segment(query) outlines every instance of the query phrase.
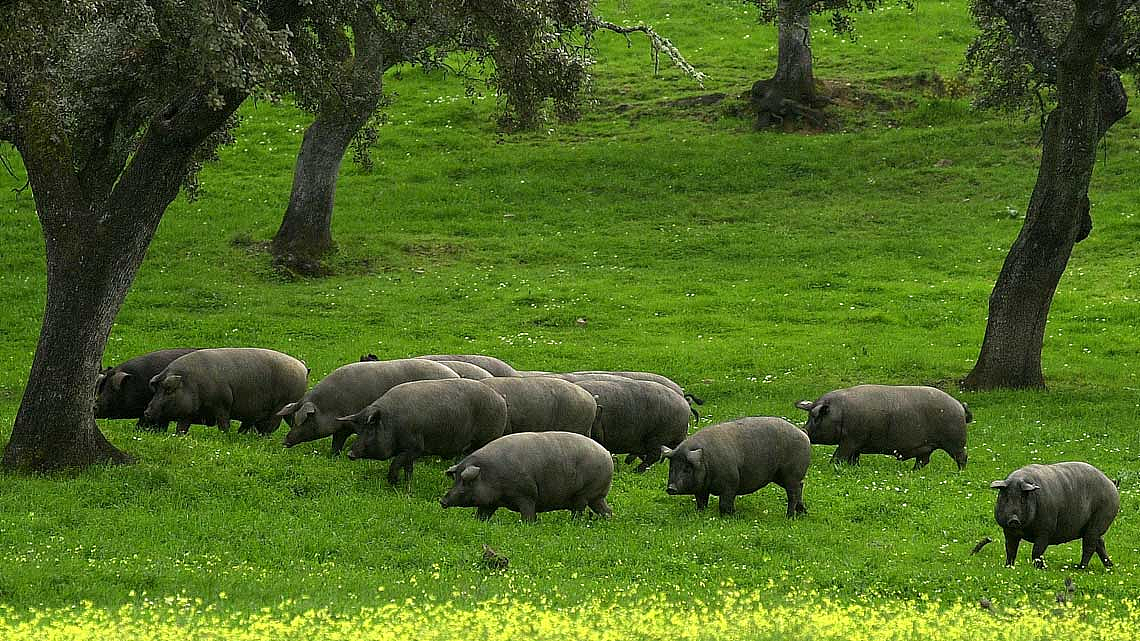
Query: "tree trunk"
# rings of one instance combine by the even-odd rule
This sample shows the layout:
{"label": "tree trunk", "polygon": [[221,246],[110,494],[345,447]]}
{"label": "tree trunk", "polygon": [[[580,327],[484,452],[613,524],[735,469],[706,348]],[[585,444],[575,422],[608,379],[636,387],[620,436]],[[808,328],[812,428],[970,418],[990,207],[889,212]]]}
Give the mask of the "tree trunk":
{"label": "tree trunk", "polygon": [[1038,177],[1019,236],[1010,249],[989,300],[989,318],[978,362],[962,383],[963,389],[980,390],[999,388],[1042,388],[1045,384],[1041,363],[1044,333],[1051,302],[1074,246],[1091,232],[1088,191],[1098,141],[1103,132],[1127,112],[1118,77],[1109,69],[1098,70],[1097,61],[1108,27],[1097,20],[1114,12],[1090,16],[1089,1],[1078,2],[1072,27],[1059,56],[1057,79],[1058,103],[1047,119],[1043,140],[1043,153]]}
{"label": "tree trunk", "polygon": [[[4,452],[2,463],[5,468],[34,472],[49,472],[65,468],[81,468],[92,464],[132,462],[131,457],[110,444],[96,426],[92,409],[93,390],[101,359],[114,317],[125,296],[135,270],[124,270],[125,265],[107,250],[114,249],[97,240],[102,234],[84,223],[88,216],[70,215],[67,209],[83,209],[79,203],[43,203],[38,190],[36,195],[46,242],[47,274],[47,297],[42,328],[32,367],[10,441]],[[62,217],[44,213],[46,209],[59,207]]]}
{"label": "tree trunk", "polygon": [[345,75],[330,80],[338,89],[327,94],[322,101],[319,115],[306,131],[296,163],[290,202],[270,249],[276,263],[305,275],[320,275],[324,270],[321,260],[335,249],[331,228],[337,178],[343,157],[350,143],[376,110],[383,93],[382,77],[387,69],[400,60],[398,47],[385,55],[386,34],[372,8],[361,8],[352,19],[352,46],[341,29],[323,36],[328,44],[340,51]]}
{"label": "tree trunk", "polygon": [[271,252],[278,263],[305,274],[315,275],[321,272],[321,260],[335,249],[331,228],[337,178],[344,154],[352,140],[376,107],[376,100],[363,113],[354,118],[342,118],[319,116],[306,131],[296,163],[290,202],[280,227],[272,241]]}
{"label": "tree trunk", "polygon": [[810,3],[799,0],[778,0],[777,6],[778,44],[778,56],[776,73],[772,78],[758,81],[753,86],[750,92],[750,101],[758,115],[760,127],[769,124],[772,117],[781,120],[790,114],[809,119],[815,124],[821,123],[822,117],[814,108],[817,104],[812,64],[812,56],[810,36]]}
{"label": "tree trunk", "polygon": [[50,129],[33,125],[17,135],[16,145],[25,162],[45,240],[47,269],[47,296],[42,327],[27,385],[0,465],[11,471],[42,473],[103,463],[129,463],[132,458],[109,443],[99,430],[93,418],[94,385],[112,323],[139,268],[163,214],[177,194],[195,150],[211,134],[222,128],[245,96],[227,92],[225,108],[215,110],[206,92],[190,92],[176,99],[152,119],[129,164],[120,172],[106,173],[109,178],[84,181],[65,139],[39,133]]}

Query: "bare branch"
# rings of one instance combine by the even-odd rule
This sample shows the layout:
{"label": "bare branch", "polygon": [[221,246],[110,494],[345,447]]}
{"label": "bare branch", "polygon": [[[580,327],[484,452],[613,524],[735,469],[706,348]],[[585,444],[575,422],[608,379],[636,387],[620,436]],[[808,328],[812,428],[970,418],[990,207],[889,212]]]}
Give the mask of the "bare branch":
{"label": "bare branch", "polygon": [[658,56],[662,51],[684,73],[695,80],[700,87],[704,88],[703,81],[708,77],[689,63],[671,41],[657,33],[653,28],[643,24],[631,26],[621,26],[599,17],[593,17],[590,21],[590,26],[596,29],[603,29],[623,35],[630,44],[629,34],[636,32],[642,32],[649,39],[654,54],[655,68]]}

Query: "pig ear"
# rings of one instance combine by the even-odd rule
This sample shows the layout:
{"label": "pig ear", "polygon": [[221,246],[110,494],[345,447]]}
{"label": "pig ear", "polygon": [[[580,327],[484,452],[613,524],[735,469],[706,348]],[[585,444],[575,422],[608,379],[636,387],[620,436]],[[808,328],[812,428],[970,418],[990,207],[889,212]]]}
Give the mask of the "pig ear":
{"label": "pig ear", "polygon": [[673,450],[666,446],[662,445],[661,448],[661,453],[662,457],[667,458],[672,458],[675,450]]}
{"label": "pig ear", "polygon": [[312,414],[317,410],[316,406],[311,401],[307,401],[300,405],[300,406],[295,413],[293,418],[295,426],[300,425]]}
{"label": "pig ear", "polygon": [[336,420],[343,422],[349,422],[361,425],[365,425],[376,422],[378,415],[378,409],[372,406],[368,406],[359,412],[348,416],[340,417]]}
{"label": "pig ear", "polygon": [[702,460],[703,456],[703,449],[693,449],[688,452],[686,457],[690,464],[694,466],[699,466]]}
{"label": "pig ear", "polygon": [[795,407],[802,410],[810,412],[814,408],[815,404],[813,401],[803,400],[795,403]]}
{"label": "pig ear", "polygon": [[1002,489],[1007,488],[1008,484],[1006,480],[996,480],[991,483],[989,487],[992,489]]}
{"label": "pig ear", "polygon": [[481,470],[479,466],[471,465],[464,469],[460,476],[463,481],[468,482],[478,477]]}
{"label": "pig ear", "polygon": [[454,480],[458,471],[459,466],[460,465],[456,464],[447,469],[445,473],[448,477]]}
{"label": "pig ear", "polygon": [[281,417],[287,416],[296,412],[301,402],[294,402],[286,405],[279,410],[275,415]]}
{"label": "pig ear", "polygon": [[1039,489],[1039,486],[1033,483],[1028,481],[1022,480],[1020,483],[1020,489],[1025,492],[1029,492],[1034,491]]}
{"label": "pig ear", "polygon": [[116,392],[120,390],[124,381],[132,375],[126,372],[119,372],[109,377],[108,381],[111,390]]}
{"label": "pig ear", "polygon": [[171,375],[162,380],[161,385],[165,391],[170,392],[178,389],[182,383],[182,376],[178,375]]}
{"label": "pig ear", "polygon": [[826,404],[819,404],[818,406],[817,417],[823,417],[829,414],[830,406]]}

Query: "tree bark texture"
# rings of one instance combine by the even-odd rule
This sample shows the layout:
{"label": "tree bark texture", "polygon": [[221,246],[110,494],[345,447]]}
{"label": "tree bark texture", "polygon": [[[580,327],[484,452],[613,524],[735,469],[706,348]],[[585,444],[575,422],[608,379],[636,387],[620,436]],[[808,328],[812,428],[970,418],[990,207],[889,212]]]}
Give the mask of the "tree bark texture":
{"label": "tree bark texture", "polygon": [[790,115],[807,118],[817,125],[823,118],[814,108],[817,103],[812,63],[812,55],[810,35],[810,3],[803,0],[779,0],[777,4],[778,46],[777,70],[772,78],[756,81],[750,92],[750,102],[757,113],[759,126],[768,126],[773,118],[780,120]]}
{"label": "tree bark texture", "polygon": [[1115,1],[1078,0],[1072,26],[1058,57],[1057,106],[1048,116],[1043,137],[1043,152],[1038,177],[1027,210],[1025,221],[1007,256],[990,297],[987,327],[977,364],[962,382],[962,388],[976,390],[1000,388],[1042,388],[1045,384],[1041,363],[1044,335],[1051,302],[1076,242],[1086,237],[1091,230],[1088,189],[1095,160],[1096,146],[1101,134],[1126,113],[1126,97],[1114,71],[1098,66],[1099,55],[1115,14]]}
{"label": "tree bark texture", "polygon": [[368,119],[377,104],[374,100],[370,108],[358,118],[347,118],[319,116],[306,130],[296,164],[290,200],[281,224],[272,242],[271,252],[277,261],[302,273],[311,274],[319,272],[321,259],[334,250],[331,226],[337,180],[344,155],[353,138]]}
{"label": "tree bark texture", "polygon": [[[344,58],[345,77],[333,80],[346,83],[342,90],[329,93],[322,102],[318,116],[306,131],[296,163],[290,201],[280,226],[272,241],[270,250],[276,263],[303,274],[318,275],[323,271],[321,260],[335,249],[331,228],[337,180],[343,157],[353,139],[376,110],[382,95],[382,77],[386,70],[397,61],[397,56],[385,55],[385,33],[370,10],[361,9],[353,21],[353,47],[345,41],[336,43]],[[343,38],[343,32],[339,32],[329,38]]]}
{"label": "tree bark texture", "polygon": [[129,463],[132,457],[114,447],[99,430],[93,417],[93,389],[110,329],[167,206],[177,194],[194,150],[213,132],[220,128],[241,102],[242,96],[228,96],[226,107],[219,111],[208,106],[204,92],[181,95],[153,118],[131,162],[117,180],[81,180],[65,142],[33,125],[20,131],[15,142],[25,162],[46,244],[47,290],[43,324],[25,391],[0,465],[9,470],[42,473],[103,463]]}

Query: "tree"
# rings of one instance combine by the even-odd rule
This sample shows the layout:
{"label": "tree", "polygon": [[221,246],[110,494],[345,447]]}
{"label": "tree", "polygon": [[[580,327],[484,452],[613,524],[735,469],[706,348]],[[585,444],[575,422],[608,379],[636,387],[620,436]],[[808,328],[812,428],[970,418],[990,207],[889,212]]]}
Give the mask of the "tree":
{"label": "tree", "polygon": [[25,391],[0,465],[10,470],[44,472],[99,463],[127,463],[132,458],[108,442],[93,420],[92,390],[112,323],[138,270],[163,213],[182,187],[192,187],[196,170],[227,138],[242,100],[294,66],[287,44],[288,25],[300,16],[301,4],[295,1],[176,3],[111,0],[97,3],[0,3],[0,141],[11,142],[23,160],[46,242],[47,288],[43,324]]}
{"label": "tree", "polygon": [[[499,125],[508,129],[526,129],[537,125],[545,104],[552,101],[556,117],[565,121],[577,117],[591,62],[590,38],[599,28],[625,34],[639,31],[648,37],[655,53],[663,52],[698,81],[703,76],[685,62],[672,43],[644,25],[623,28],[593,14],[593,0],[488,0],[478,3],[440,2],[436,0],[384,0],[357,5],[354,13],[339,21],[304,21],[291,44],[304,78],[297,104],[316,116],[304,135],[296,165],[290,202],[270,248],[276,263],[308,276],[323,272],[322,259],[335,249],[331,229],[337,176],[348,146],[356,141],[356,159],[366,168],[372,167],[368,149],[377,132],[367,125],[383,98],[382,74],[395,65],[410,64],[429,70],[447,68],[471,82],[483,77],[504,102]],[[349,28],[321,28],[329,24],[347,24]]]}
{"label": "tree", "polygon": [[1088,192],[1098,141],[1127,111],[1127,99],[1120,73],[1136,70],[1140,33],[1136,0],[975,0],[971,7],[981,32],[967,54],[967,66],[982,78],[982,105],[1012,108],[1032,102],[1054,104],[1044,121],[1040,168],[1021,231],[1009,251],[989,300],[989,316],[980,354],[974,368],[962,382],[965,389],[1022,388],[1044,387],[1041,359],[1046,322],[1052,299],[1075,245],[1089,235],[1092,229]]}
{"label": "tree", "polygon": [[[758,6],[760,22],[777,25],[778,41],[777,67],[773,77],[756,81],[749,92],[749,101],[758,118],[757,125],[766,128],[773,120],[781,121],[790,116],[806,119],[817,125],[822,122],[822,114],[817,110],[827,102],[817,91],[814,77],[810,24],[811,15],[829,15],[832,29],[837,35],[854,37],[853,13],[874,10],[884,4],[884,0],[744,0]],[[900,4],[908,8],[913,8],[912,0],[900,0]]]}

